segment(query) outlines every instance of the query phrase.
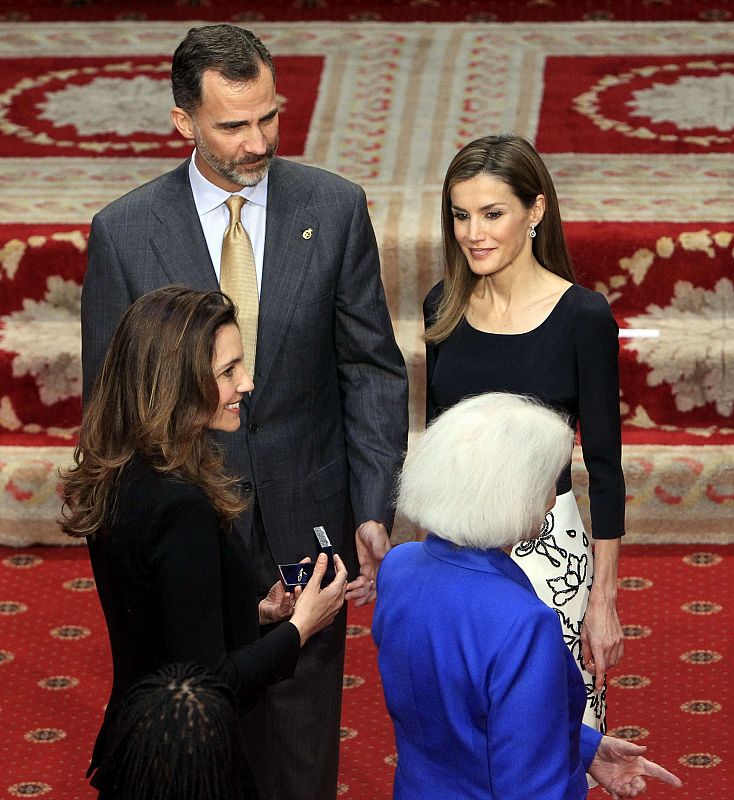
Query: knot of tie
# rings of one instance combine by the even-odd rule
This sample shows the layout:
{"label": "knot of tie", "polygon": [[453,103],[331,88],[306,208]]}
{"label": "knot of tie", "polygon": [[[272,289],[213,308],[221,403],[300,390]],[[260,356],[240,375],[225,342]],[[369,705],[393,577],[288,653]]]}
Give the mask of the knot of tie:
{"label": "knot of tie", "polygon": [[241,209],[246,201],[245,198],[240,195],[231,195],[225,202],[225,204],[229,210],[230,214],[230,225],[235,224],[241,221]]}

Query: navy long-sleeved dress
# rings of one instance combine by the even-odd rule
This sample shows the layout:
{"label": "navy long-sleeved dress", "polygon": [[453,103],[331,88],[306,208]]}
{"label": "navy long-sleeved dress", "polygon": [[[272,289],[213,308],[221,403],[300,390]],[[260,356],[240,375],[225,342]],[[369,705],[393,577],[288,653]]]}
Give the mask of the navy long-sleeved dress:
{"label": "navy long-sleeved dress", "polygon": [[[618,328],[604,296],[574,283],[567,289],[545,320],[529,332],[518,334],[485,333],[472,327],[464,318],[446,340],[426,347],[427,375],[427,422],[466,397],[486,392],[503,391],[532,396],[569,415],[571,426],[580,427],[583,457],[589,474],[590,513],[594,538],[611,539],[623,535],[625,491],[621,462],[621,436],[618,370]],[[604,694],[594,695],[592,676],[582,669],[580,631],[593,576],[593,558],[588,535],[584,530],[571,489],[570,465],[558,481],[556,506],[548,515],[542,537],[518,545],[512,555],[529,577],[540,598],[557,610],[567,643],[582,670],[587,687],[588,705],[585,722],[604,730]],[[427,328],[434,320],[443,287],[442,282],[433,287],[424,301],[424,317]]]}

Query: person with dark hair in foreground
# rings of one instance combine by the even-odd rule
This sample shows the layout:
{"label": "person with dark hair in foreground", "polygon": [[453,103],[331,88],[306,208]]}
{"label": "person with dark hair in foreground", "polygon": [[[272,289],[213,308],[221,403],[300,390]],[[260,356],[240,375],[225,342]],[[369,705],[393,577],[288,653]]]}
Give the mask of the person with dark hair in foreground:
{"label": "person with dark hair in foreground", "polygon": [[120,703],[107,758],[97,774],[97,782],[102,788],[100,797],[118,800],[219,800],[226,799],[252,800],[256,797],[241,755],[242,747],[236,713],[236,699],[229,687],[198,664],[169,664],[141,680],[129,690]]}
{"label": "person with dark hair in foreground", "polygon": [[680,779],[642,756],[647,748],[602,734],[581,721],[586,697],[583,680],[564,641],[557,613],[539,600],[528,578],[508,554],[512,546],[538,538],[547,510],[554,503],[556,481],[571,457],[573,435],[566,418],[527,397],[492,392],[464,400],[438,416],[409,454],[402,472],[397,510],[429,532],[425,541],[400,544],[387,554],[378,577],[378,597],[372,627],[387,706],[394,724],[397,748],[394,800],[582,800],[588,793],[586,770],[616,800],[641,794],[649,776],[679,788]]}
{"label": "person with dark hair in foreground", "polygon": [[[334,555],[336,574],[330,585],[320,588],[327,566],[326,554],[319,555],[311,580],[297,597],[275,581],[264,599],[258,600],[256,572],[252,557],[234,531],[233,520],[251,501],[241,496],[238,482],[226,472],[220,450],[211,437],[211,431],[234,432],[240,425],[239,405],[253,384],[243,365],[243,344],[233,304],[226,295],[172,286],[152,291],[131,305],[116,330],[85,410],[73,467],[61,472],[65,503],[61,525],[70,536],[87,537],[92,567],[109,634],[114,671],[111,693],[88,773],[104,765],[121,698],[136,681],[168,663],[193,661],[209,669],[235,691],[243,736],[265,738],[261,752],[252,753],[249,741],[240,756],[252,767],[276,745],[264,737],[252,710],[267,687],[293,674],[301,648],[314,633],[329,627],[343,606],[348,574],[339,556]],[[263,636],[260,626],[284,621]]]}

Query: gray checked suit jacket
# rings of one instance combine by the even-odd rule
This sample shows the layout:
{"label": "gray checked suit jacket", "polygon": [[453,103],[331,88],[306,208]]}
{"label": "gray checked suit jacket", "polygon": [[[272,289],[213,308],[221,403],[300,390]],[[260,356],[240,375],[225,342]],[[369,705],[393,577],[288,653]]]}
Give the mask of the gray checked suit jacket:
{"label": "gray checked suit jacket", "polygon": [[[394,339],[381,280],[377,248],[362,189],[332,173],[275,158],[269,173],[267,221],[254,389],[237,434],[218,434],[230,469],[240,478],[245,491],[256,490],[268,540],[276,563],[292,562],[315,552],[313,526],[323,524],[353,577],[356,570],[353,536],[354,525],[370,518],[392,524],[391,490],[407,444],[407,381],[403,359]],[[88,397],[112,335],[127,307],[141,295],[164,285],[179,284],[206,291],[219,288],[191,193],[187,163],[113,202],[94,217],[89,237],[88,266],[82,293],[82,349],[84,393]],[[238,524],[244,532],[250,528],[246,514]]]}

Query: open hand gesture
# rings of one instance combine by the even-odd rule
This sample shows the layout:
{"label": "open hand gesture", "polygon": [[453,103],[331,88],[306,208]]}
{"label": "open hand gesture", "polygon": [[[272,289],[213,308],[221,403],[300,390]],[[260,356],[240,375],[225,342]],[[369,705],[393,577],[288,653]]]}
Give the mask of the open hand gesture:
{"label": "open hand gesture", "polygon": [[622,739],[607,736],[603,736],[594,758],[589,768],[589,773],[611,796],[613,800],[621,800],[628,797],[635,797],[646,790],[645,778],[654,778],[678,789],[683,785],[680,779],[657,764],[642,757],[647,748]]}

